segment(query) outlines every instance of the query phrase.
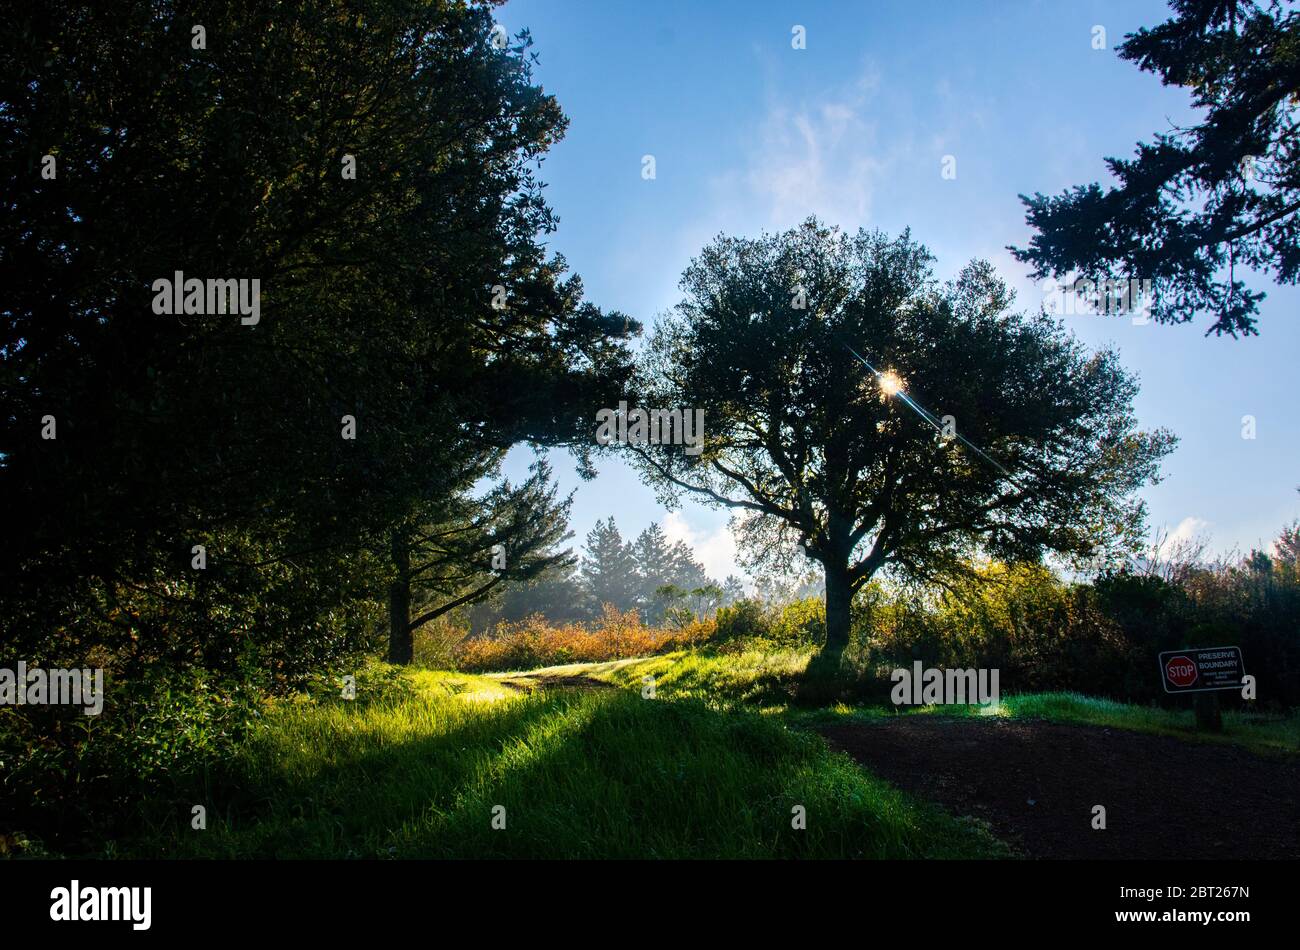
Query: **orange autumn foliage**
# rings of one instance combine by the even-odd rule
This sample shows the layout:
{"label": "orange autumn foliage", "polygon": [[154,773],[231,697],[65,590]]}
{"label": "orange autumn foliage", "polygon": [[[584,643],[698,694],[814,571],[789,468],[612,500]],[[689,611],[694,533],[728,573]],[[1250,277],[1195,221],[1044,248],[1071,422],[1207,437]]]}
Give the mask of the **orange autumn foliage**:
{"label": "orange autumn foliage", "polygon": [[607,603],[600,620],[588,624],[570,623],[554,626],[539,614],[517,622],[503,622],[487,633],[463,640],[453,648],[457,669],[478,672],[525,669],[576,662],[596,662],[668,652],[700,645],[712,637],[716,627],[712,620],[694,620],[680,628],[656,628],[643,625],[636,610],[620,611]]}

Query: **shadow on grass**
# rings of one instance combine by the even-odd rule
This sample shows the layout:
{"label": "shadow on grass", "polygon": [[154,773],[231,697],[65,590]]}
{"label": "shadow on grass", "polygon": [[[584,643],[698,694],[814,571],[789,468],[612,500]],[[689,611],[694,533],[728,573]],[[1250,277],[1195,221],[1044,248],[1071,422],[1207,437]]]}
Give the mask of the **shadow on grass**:
{"label": "shadow on grass", "polygon": [[790,705],[804,709],[811,709],[839,705],[886,705],[890,703],[890,682],[874,675],[867,670],[848,661],[841,650],[823,649],[812,656],[802,676],[793,685]]}
{"label": "shadow on grass", "polygon": [[[343,742],[345,749],[308,748],[280,766],[266,758],[231,788],[244,796],[242,803],[219,793],[212,804],[230,816],[205,833],[176,830],[172,851],[213,856],[324,857],[555,858],[985,857],[1002,853],[987,833],[917,802],[858,769],[848,758],[829,751],[820,739],[755,713],[709,709],[702,702],[646,700],[633,691],[561,692],[525,698],[497,710],[479,710],[458,728],[376,745],[355,734]],[[806,828],[791,827],[797,808],[806,815]],[[330,730],[315,730],[315,739],[328,741]],[[290,739],[300,741],[314,734],[302,729]]]}
{"label": "shadow on grass", "polygon": [[513,744],[525,743],[532,730],[564,710],[568,703],[564,696],[545,697],[476,710],[454,726],[435,721],[451,700],[428,703],[412,724],[400,723],[387,728],[370,720],[414,700],[408,694],[389,704],[287,710],[283,721],[269,723],[266,731],[238,756],[215,767],[207,787],[195,787],[195,802],[205,802],[210,819],[207,831],[192,830],[189,814],[170,813],[158,821],[141,846],[149,853],[218,857],[374,857],[388,853],[382,830],[415,819],[430,808],[449,807],[461,789]]}

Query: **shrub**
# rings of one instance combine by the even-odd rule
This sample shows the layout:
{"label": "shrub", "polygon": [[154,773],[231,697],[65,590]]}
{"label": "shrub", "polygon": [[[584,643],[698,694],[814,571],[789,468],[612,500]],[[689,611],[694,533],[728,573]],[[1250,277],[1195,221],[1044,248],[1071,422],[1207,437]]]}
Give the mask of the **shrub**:
{"label": "shrub", "polygon": [[425,624],[415,631],[413,637],[413,660],[416,664],[431,669],[450,669],[455,667],[457,646],[467,635],[467,631],[445,615]]}
{"label": "shrub", "polygon": [[241,681],[220,679],[198,670],[155,672],[141,679],[112,682],[106,677],[104,705],[99,716],[85,716],[81,707],[53,706],[0,706],[0,832],[28,841],[28,850],[80,854],[138,822],[142,800],[156,805],[176,796],[194,776],[233,752],[260,718],[261,694]]}
{"label": "shrub", "polygon": [[[860,666],[874,662],[877,671],[922,660],[928,667],[999,668],[1001,689],[1007,692],[1070,690],[1132,701],[1186,702],[1164,695],[1155,663],[1159,652],[1182,647],[1229,645],[1242,646],[1247,670],[1257,677],[1261,706],[1291,706],[1300,703],[1300,583],[1294,570],[1258,555],[1239,564],[1191,568],[1180,573],[1177,581],[1127,572],[1107,573],[1091,583],[1066,582],[1041,565],[990,565],[941,594],[875,589],[858,600],[853,660]],[[1242,701],[1227,691],[1220,696],[1229,707]]]}
{"label": "shrub", "polygon": [[783,645],[819,645],[825,641],[825,603],[821,597],[809,597],[785,604],[780,609],[772,626],[771,638]]}
{"label": "shrub", "polygon": [[457,669],[476,672],[524,669],[575,662],[597,662],[673,651],[703,644],[714,636],[715,626],[713,620],[694,620],[679,628],[652,628],[642,624],[636,611],[620,611],[606,604],[601,620],[591,625],[572,623],[554,626],[537,614],[522,621],[500,623],[487,634],[466,639],[456,644],[453,652]]}
{"label": "shrub", "polygon": [[744,599],[718,610],[715,616],[717,641],[728,643],[751,643],[755,641],[782,647],[815,646],[825,641],[825,614],[824,601],[819,597],[808,597],[783,604],[772,604],[756,599]]}
{"label": "shrub", "polygon": [[742,641],[756,639],[771,639],[773,626],[772,611],[761,600],[746,598],[719,609],[715,614],[716,638],[721,642]]}

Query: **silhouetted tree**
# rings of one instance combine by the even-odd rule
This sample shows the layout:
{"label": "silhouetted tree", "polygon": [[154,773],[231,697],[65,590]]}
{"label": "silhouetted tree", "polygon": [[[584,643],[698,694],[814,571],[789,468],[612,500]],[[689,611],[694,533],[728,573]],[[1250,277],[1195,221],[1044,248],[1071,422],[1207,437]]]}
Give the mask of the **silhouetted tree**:
{"label": "silhouetted tree", "polygon": [[[576,445],[590,442],[589,407],[618,397],[627,357],[620,341],[636,324],[583,302],[581,283],[539,241],[555,224],[537,179],[537,161],[565,129],[559,105],[533,82],[526,34],[498,49],[490,5],[417,0],[228,5],[205,22],[186,6],[134,0],[105,5],[52,2],[8,8],[0,47],[0,286],[0,485],[7,542],[0,549],[0,621],[30,657],[81,656],[92,641],[142,663],[161,660],[242,669],[252,651],[280,672],[311,670],[379,628],[384,592],[402,572],[390,544],[395,531],[439,529],[438,512],[456,510],[468,476],[492,471],[502,451],[518,441]],[[260,280],[260,313],[254,325],[235,315],[158,315],[153,282],[179,271],[187,278]],[[206,568],[193,568],[194,546],[206,547]],[[191,42],[196,22],[207,29],[203,49]],[[49,417],[58,438],[42,438]]]}
{"label": "silhouetted tree", "polygon": [[632,445],[629,451],[669,504],[688,491],[709,503],[739,510],[740,540],[752,563],[788,565],[799,548],[822,566],[826,581],[827,650],[839,652],[848,641],[852,595],[882,569],[929,580],[963,569],[976,551],[1019,562],[1052,552],[1082,558],[1109,546],[1137,542],[1144,508],[1130,493],[1156,476],[1158,461],[1172,447],[1172,436],[1136,432],[1131,403],[1138,388],[1111,352],[1087,353],[1046,316],[1010,313],[1011,294],[986,263],[974,262],[953,282],[941,285],[933,278],[928,252],[905,233],[897,239],[861,232],[852,238],[811,220],[797,229],[756,240],[720,237],[693,261],[681,281],[685,299],[656,329],[640,364],[637,404],[704,410],[705,440],[701,454],[688,455],[680,445]]}
{"label": "silhouetted tree", "polygon": [[420,626],[452,611],[483,599],[504,582],[526,583],[549,569],[573,565],[571,552],[556,547],[570,536],[566,528],[571,497],[558,501],[548,464],[539,460],[526,481],[517,487],[506,481],[481,498],[466,493],[442,502],[428,522],[399,524],[389,531],[391,557],[396,570],[389,591],[389,662],[404,664],[412,661],[414,633]]}

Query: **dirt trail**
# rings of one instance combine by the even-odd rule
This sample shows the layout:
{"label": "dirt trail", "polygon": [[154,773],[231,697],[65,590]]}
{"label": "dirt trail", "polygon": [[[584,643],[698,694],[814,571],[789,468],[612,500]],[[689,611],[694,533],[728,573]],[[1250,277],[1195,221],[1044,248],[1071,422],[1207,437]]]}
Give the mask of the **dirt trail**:
{"label": "dirt trail", "polygon": [[526,674],[515,677],[497,679],[503,685],[519,691],[530,691],[534,688],[548,689],[561,688],[574,688],[586,690],[604,690],[617,688],[612,684],[580,673],[573,674],[552,674],[532,675]]}
{"label": "dirt trail", "polygon": [[[828,725],[818,730],[831,742],[881,777],[956,814],[985,819],[999,836],[1029,857],[1060,858],[1300,858],[1300,757],[1262,757],[1234,746],[1187,742],[1175,738],[1107,728],[1027,720],[982,720],[909,715],[877,724]],[[1094,805],[1106,808],[1106,830],[1092,829]]]}

